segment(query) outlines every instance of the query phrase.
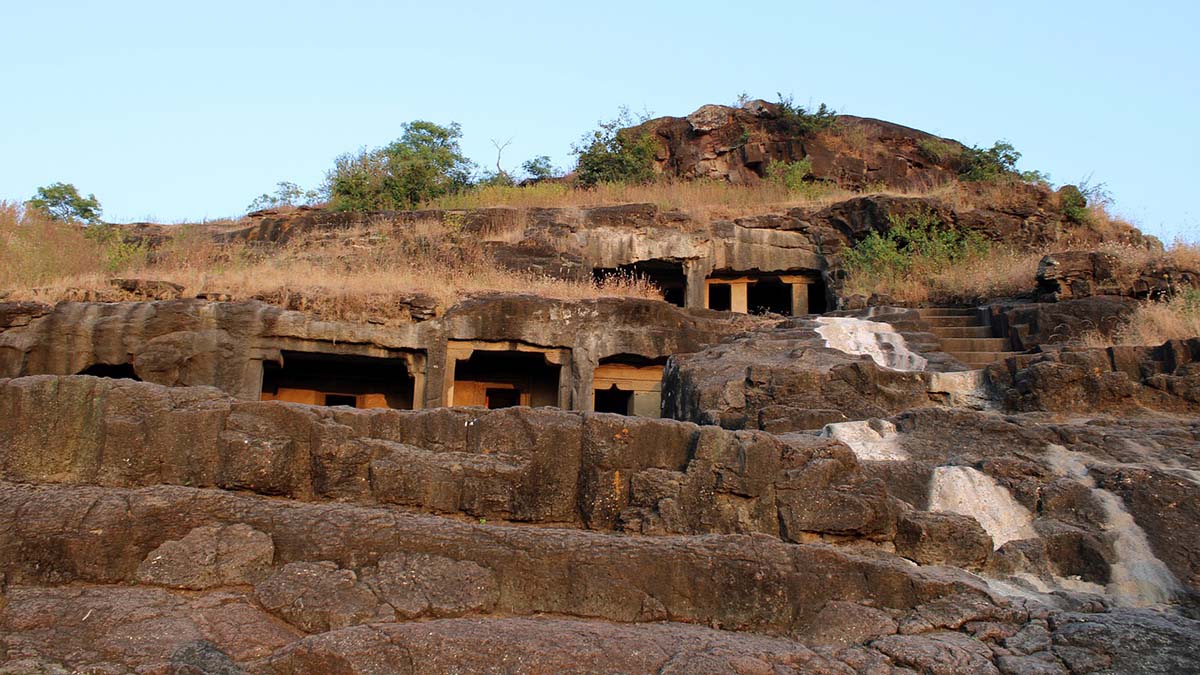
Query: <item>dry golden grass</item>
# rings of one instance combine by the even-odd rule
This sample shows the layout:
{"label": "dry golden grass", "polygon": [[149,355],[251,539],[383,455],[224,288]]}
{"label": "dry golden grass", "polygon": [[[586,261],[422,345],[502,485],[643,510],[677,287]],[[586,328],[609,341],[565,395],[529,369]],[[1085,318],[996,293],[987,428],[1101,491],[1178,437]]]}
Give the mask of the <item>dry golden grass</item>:
{"label": "dry golden grass", "polygon": [[895,302],[909,305],[978,303],[992,298],[1017,296],[1033,291],[1036,285],[1036,274],[1039,262],[1045,253],[1041,251],[1024,251],[993,245],[985,255],[973,256],[967,260],[905,277],[875,278],[853,275],[847,279],[845,290],[847,294],[875,295],[886,296]]}
{"label": "dry golden grass", "polygon": [[1098,249],[1113,254],[1121,268],[1129,272],[1140,272],[1146,270],[1173,268],[1196,271],[1200,271],[1200,243],[1189,242],[1182,239],[1177,239],[1163,250],[1154,249],[1118,242],[1106,242],[1100,245]]}
{"label": "dry golden grass", "polygon": [[519,208],[585,208],[620,204],[651,203],[664,210],[677,210],[699,218],[729,218],[806,206],[817,207],[825,206],[859,194],[830,185],[815,183],[805,192],[789,191],[786,187],[768,181],[752,186],[740,186],[717,180],[662,181],[645,184],[602,184],[590,189],[577,188],[562,182],[545,182],[524,186],[484,186],[422,204],[423,208],[440,209],[468,209],[503,206]]}
{"label": "dry golden grass", "polygon": [[1138,345],[1155,346],[1171,339],[1183,339],[1200,337],[1200,289],[1177,295],[1166,301],[1143,303],[1133,314],[1126,323],[1115,332],[1112,342],[1123,345]]}
{"label": "dry golden grass", "polygon": [[98,271],[98,264],[102,259],[102,247],[100,243],[86,236],[84,228],[54,221],[35,211],[29,211],[16,202],[0,201],[0,267],[0,290],[45,285],[63,277]]}
{"label": "dry golden grass", "polygon": [[1138,346],[1156,346],[1172,339],[1186,339],[1200,337],[1200,289],[1192,289],[1167,300],[1143,302],[1121,325],[1109,333],[1092,329],[1070,341],[1073,346],[1100,348],[1117,345]]}
{"label": "dry golden grass", "polygon": [[[408,315],[404,300],[416,294],[428,295],[443,308],[468,295],[490,292],[515,292],[567,300],[612,297],[661,298],[661,292],[643,280],[615,278],[597,284],[587,280],[566,280],[504,269],[492,262],[478,242],[458,234],[458,227],[435,221],[402,228],[386,224],[301,237],[285,246],[257,248],[245,243],[225,245],[215,243],[204,225],[180,226],[173,238],[157,250],[119,269],[105,268],[106,252],[79,228],[61,223],[30,221],[32,228],[25,231],[27,216],[3,221],[5,259],[15,261],[3,279],[3,288],[11,290],[9,299],[29,299],[52,302],[75,298],[91,290],[99,297],[110,291],[112,276],[168,281],[184,286],[184,297],[207,294],[236,299],[258,298],[288,306],[301,307],[329,319],[391,323]],[[57,267],[56,259],[72,263]]]}

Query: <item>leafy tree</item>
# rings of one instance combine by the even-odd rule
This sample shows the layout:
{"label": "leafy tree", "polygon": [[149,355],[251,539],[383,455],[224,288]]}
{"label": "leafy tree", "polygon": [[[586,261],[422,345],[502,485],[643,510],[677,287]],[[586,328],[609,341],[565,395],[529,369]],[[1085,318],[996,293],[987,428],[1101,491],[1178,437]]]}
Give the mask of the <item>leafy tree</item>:
{"label": "leafy tree", "polygon": [[1022,155],[1008,141],[997,141],[991,148],[985,149],[974,147],[968,148],[962,157],[963,163],[959,178],[968,181],[995,181],[1007,178],[1015,178],[1032,183],[1048,183],[1049,177],[1040,171],[1018,171],[1016,165]]}
{"label": "leafy tree", "polygon": [[421,202],[463,190],[470,185],[474,165],[464,157],[459,146],[461,127],[455,122],[446,127],[427,121],[416,121],[404,124],[402,137],[384,147],[340,156],[335,162],[335,168],[327,175],[327,187],[334,210],[381,210],[417,207]]}
{"label": "leafy tree", "polygon": [[248,212],[271,208],[290,206],[311,205],[319,201],[320,195],[317,190],[304,190],[294,183],[283,181],[277,184],[277,188],[274,194],[265,193],[256,198],[247,208]]}
{"label": "leafy tree", "polygon": [[74,185],[57,182],[47,186],[39,187],[35,196],[26,202],[27,207],[44,212],[54,220],[65,221],[81,221],[89,223],[98,223],[102,208],[94,194],[89,194],[86,198],[81,196]]}
{"label": "leafy tree", "polygon": [[558,169],[554,167],[549,156],[541,155],[526,161],[522,164],[522,170],[533,180],[537,181],[556,177],[559,173]]}
{"label": "leafy tree", "polygon": [[602,183],[642,183],[651,181],[656,176],[653,163],[657,148],[655,140],[649,133],[639,132],[633,127],[648,120],[648,115],[636,118],[624,106],[613,120],[598,123],[598,128],[584,135],[573,149],[578,158],[577,175],[579,182],[586,187]]}

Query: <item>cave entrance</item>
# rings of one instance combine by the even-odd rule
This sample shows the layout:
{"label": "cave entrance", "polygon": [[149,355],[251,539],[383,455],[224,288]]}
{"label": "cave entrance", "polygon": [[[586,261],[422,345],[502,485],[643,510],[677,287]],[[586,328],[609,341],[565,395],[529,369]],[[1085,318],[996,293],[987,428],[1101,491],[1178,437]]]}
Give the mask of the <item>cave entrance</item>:
{"label": "cave entrance", "polygon": [[771,313],[789,316],[793,314],[792,299],[792,285],[782,281],[777,277],[763,277],[750,284],[747,289],[747,297],[748,313],[753,314],[762,314]]}
{"label": "cave entrance", "polygon": [[127,379],[137,381],[141,381],[130,362],[120,364],[94,364],[76,373],[78,375],[86,375],[90,376],[114,379]]}
{"label": "cave entrance", "polygon": [[625,415],[631,415],[633,406],[633,392],[620,390],[617,385],[613,384],[607,389],[595,388],[595,412],[614,413]]}
{"label": "cave entrance", "polygon": [[828,298],[826,285],[822,277],[816,277],[815,279],[811,279],[807,285],[807,313],[820,314],[824,313],[828,311]]}
{"label": "cave entrance", "polygon": [[719,311],[732,311],[732,294],[730,285],[723,283],[713,283],[708,285],[708,308]]}
{"label": "cave entrance", "polygon": [[827,311],[826,287],[819,273],[811,271],[803,273],[765,274],[727,273],[711,277],[705,281],[705,306],[710,309],[755,314],[771,313],[796,316]]}
{"label": "cave entrance", "polygon": [[408,361],[404,357],[386,358],[298,351],[281,351],[280,362],[263,361],[262,400],[274,400],[314,405],[406,409],[414,409],[415,379],[410,372]]}
{"label": "cave entrance", "polygon": [[454,406],[482,406],[492,409],[516,406],[559,406],[560,366],[549,361],[546,354],[538,351],[492,350],[476,348],[465,358],[456,358],[455,362],[450,404]]}
{"label": "cave entrance", "polygon": [[628,354],[622,354],[602,359],[593,374],[594,412],[605,412],[644,417],[661,417],[661,382],[665,359],[644,357]]}
{"label": "cave entrance", "polygon": [[685,307],[687,281],[683,263],[666,260],[647,260],[623,265],[613,268],[594,268],[593,277],[598,282],[611,277],[632,277],[643,278],[657,287],[663,294],[665,301],[680,307]]}

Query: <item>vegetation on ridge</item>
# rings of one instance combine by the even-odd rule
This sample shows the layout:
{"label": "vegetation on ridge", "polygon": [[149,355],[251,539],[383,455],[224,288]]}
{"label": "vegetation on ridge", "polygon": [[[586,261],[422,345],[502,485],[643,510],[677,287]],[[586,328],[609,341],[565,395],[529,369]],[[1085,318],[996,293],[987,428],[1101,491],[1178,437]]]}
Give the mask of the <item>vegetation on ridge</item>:
{"label": "vegetation on ridge", "polygon": [[[203,225],[182,225],[170,239],[153,251],[125,241],[117,230],[106,226],[83,228],[76,224],[52,220],[43,214],[10,202],[0,202],[0,258],[15,264],[0,266],[0,292],[8,291],[8,300],[28,299],[49,302],[102,298],[111,293],[113,276],[155,279],[183,285],[185,297],[205,294],[237,300],[256,298],[285,306],[302,308],[329,319],[366,322],[402,320],[405,310],[400,300],[416,293],[429,296],[444,308],[468,294],[487,292],[525,293],[560,299],[611,297],[662,298],[658,289],[640,279],[616,277],[595,284],[589,279],[565,280],[499,267],[476,238],[465,233],[460,219],[445,217],[404,224],[381,217],[362,228],[307,234],[278,247],[259,248],[248,242],[222,244],[213,240],[211,231]],[[108,232],[112,235],[94,236],[92,232]]]}
{"label": "vegetation on ridge", "polygon": [[599,122],[597,129],[585,134],[573,150],[577,157],[576,178],[581,186],[590,187],[605,183],[648,183],[656,177],[653,165],[657,142],[647,133],[636,133],[636,126],[648,120],[648,115],[634,117],[627,108],[622,108],[613,120]]}
{"label": "vegetation on ridge", "polygon": [[403,125],[403,136],[384,147],[339,156],[327,178],[330,206],[335,210],[375,211],[413,208],[424,201],[465,190],[471,183],[474,165],[462,154],[459,143],[462,133],[458,123],[442,126],[426,121],[414,121]]}
{"label": "vegetation on ridge", "polygon": [[26,202],[26,206],[44,213],[52,219],[60,221],[79,221],[87,223],[98,223],[102,208],[94,193],[84,198],[73,184],[58,182],[48,186],[39,187],[35,196]]}
{"label": "vegetation on ridge", "polygon": [[820,130],[834,128],[837,124],[837,113],[824,103],[820,103],[816,110],[810,110],[806,107],[795,104],[792,96],[778,93],[778,99],[776,103],[781,119],[791,133],[801,135],[812,133]]}
{"label": "vegetation on ridge", "polygon": [[897,302],[954,302],[1021,293],[1032,289],[1040,253],[1021,252],[987,240],[977,232],[958,228],[942,223],[937,215],[927,210],[903,215],[889,214],[889,226],[885,232],[873,231],[853,247],[842,249],[841,263],[846,276],[845,293],[882,296]]}

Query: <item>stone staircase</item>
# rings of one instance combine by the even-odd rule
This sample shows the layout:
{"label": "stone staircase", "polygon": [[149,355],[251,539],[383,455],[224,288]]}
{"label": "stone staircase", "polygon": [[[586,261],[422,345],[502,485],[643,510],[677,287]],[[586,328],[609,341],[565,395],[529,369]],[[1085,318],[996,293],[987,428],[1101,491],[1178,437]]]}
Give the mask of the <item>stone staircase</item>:
{"label": "stone staircase", "polygon": [[974,308],[935,308],[919,308],[920,317],[928,326],[929,331],[939,339],[943,351],[972,368],[982,368],[992,363],[1020,353],[1012,350],[1012,341],[1007,337],[996,337],[986,313]]}

